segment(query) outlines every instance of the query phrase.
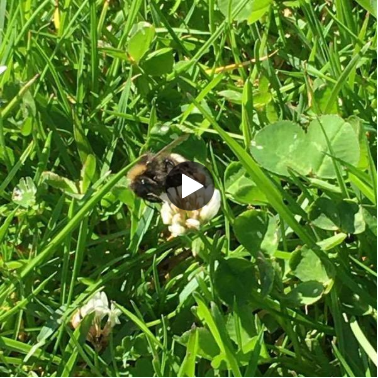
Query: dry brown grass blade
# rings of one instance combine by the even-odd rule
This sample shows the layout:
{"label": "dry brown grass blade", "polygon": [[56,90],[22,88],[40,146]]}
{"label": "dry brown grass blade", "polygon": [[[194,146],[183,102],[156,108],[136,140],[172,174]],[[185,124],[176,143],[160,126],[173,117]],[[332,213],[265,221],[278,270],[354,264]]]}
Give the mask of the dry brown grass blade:
{"label": "dry brown grass blade", "polygon": [[262,62],[268,59],[274,55],[279,51],[277,50],[274,51],[268,55],[264,56],[257,60],[253,58],[245,62],[240,63],[236,63],[220,67],[213,69],[209,69],[205,71],[208,74],[212,74],[212,73],[216,74],[221,73],[228,71],[232,71],[236,69],[248,66],[253,63],[256,63],[256,61]]}

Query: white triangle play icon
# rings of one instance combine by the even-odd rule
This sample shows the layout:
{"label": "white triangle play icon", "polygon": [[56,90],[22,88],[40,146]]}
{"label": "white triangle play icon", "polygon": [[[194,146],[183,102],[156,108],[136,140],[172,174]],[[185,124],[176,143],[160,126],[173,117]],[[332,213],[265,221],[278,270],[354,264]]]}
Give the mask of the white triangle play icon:
{"label": "white triangle play icon", "polygon": [[182,196],[181,194],[182,199],[185,198],[198,190],[204,187],[202,184],[192,179],[184,174],[182,174]]}

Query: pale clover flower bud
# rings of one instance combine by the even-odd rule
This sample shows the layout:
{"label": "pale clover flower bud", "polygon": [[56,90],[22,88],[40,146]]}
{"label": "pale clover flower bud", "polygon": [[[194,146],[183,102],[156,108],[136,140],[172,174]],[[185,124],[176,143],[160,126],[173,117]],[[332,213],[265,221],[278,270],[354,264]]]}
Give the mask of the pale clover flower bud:
{"label": "pale clover flower bud", "polygon": [[185,223],[187,227],[191,229],[195,229],[199,230],[200,228],[201,223],[200,222],[198,219],[190,218],[188,218]]}
{"label": "pale clover flower bud", "polygon": [[210,221],[219,211],[221,203],[221,196],[219,190],[215,189],[212,197],[208,204],[197,210],[189,211],[180,209],[168,200],[163,203],[161,210],[161,215],[163,223],[167,225],[172,237],[183,235],[190,231],[198,231],[202,225]]}
{"label": "pale clover flower bud", "polygon": [[170,231],[172,236],[174,237],[178,236],[183,235],[187,232],[187,229],[182,225],[178,223],[173,223],[172,225],[168,227],[169,231]]}

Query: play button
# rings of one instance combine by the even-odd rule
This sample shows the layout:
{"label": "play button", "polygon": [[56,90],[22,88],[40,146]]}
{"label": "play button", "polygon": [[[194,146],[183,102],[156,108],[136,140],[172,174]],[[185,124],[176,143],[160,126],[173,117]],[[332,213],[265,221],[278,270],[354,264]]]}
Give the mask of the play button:
{"label": "play button", "polygon": [[165,187],[168,198],[174,205],[183,210],[190,211],[199,209],[206,205],[212,198],[214,191],[214,185],[212,177],[209,171],[201,164],[189,161],[187,161],[177,165],[171,170],[166,179]]}
{"label": "play button", "polygon": [[182,191],[181,198],[183,199],[195,192],[204,187],[202,184],[192,179],[184,174],[182,174]]}

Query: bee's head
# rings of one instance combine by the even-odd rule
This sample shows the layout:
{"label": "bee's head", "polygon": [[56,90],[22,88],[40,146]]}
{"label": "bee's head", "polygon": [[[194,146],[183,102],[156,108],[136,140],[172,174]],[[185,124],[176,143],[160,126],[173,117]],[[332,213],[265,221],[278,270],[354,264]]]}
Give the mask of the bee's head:
{"label": "bee's head", "polygon": [[134,180],[130,186],[133,191],[134,191],[136,195],[151,202],[161,202],[160,196],[162,192],[161,186],[155,181],[151,178],[145,175],[140,175]]}

